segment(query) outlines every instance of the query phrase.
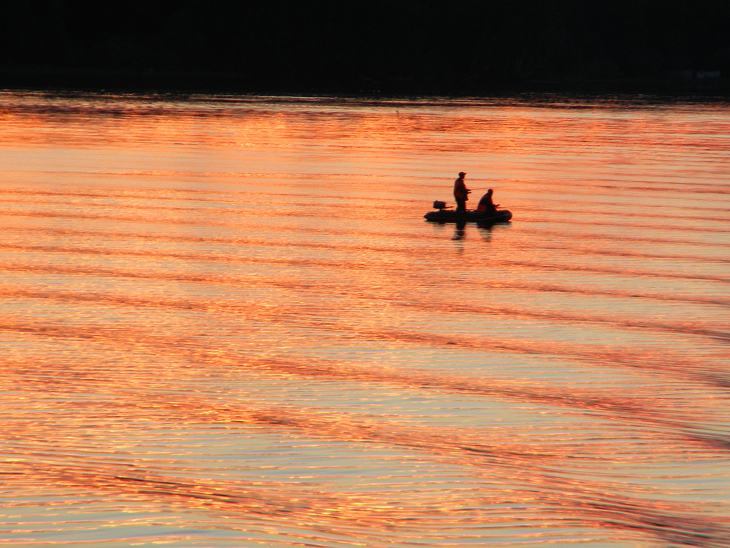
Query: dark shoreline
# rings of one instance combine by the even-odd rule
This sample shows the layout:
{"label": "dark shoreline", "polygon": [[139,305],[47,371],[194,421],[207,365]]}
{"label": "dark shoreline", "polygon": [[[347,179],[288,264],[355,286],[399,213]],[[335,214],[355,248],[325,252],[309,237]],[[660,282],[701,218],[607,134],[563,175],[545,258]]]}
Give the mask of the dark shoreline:
{"label": "dark shoreline", "polygon": [[670,102],[675,100],[730,101],[730,78],[721,78],[704,80],[671,78],[655,79],[593,79],[567,78],[556,80],[448,81],[441,80],[419,81],[388,80],[382,81],[337,80],[327,81],[263,81],[238,73],[219,73],[205,72],[136,70],[68,70],[33,68],[14,69],[0,67],[0,91],[28,91],[155,94],[170,95],[213,94],[292,96],[307,96],[311,95],[361,97],[445,97],[449,98],[470,97],[503,97],[555,95],[597,97],[616,96],[646,96],[660,102]]}
{"label": "dark shoreline", "polygon": [[79,1],[59,0],[49,3],[26,0],[10,3],[0,22],[0,89],[73,90],[172,94],[198,93],[219,94],[461,97],[512,96],[521,94],[646,95],[669,98],[690,97],[700,100],[728,100],[730,93],[730,5],[727,0],[551,0],[431,0],[416,2],[329,0],[305,3],[214,0]]}

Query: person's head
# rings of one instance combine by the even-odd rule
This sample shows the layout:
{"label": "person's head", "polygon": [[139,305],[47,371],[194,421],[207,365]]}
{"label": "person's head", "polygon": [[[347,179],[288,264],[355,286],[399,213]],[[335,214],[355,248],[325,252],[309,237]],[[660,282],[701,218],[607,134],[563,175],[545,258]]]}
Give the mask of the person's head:
{"label": "person's head", "polygon": [[493,193],[493,189],[488,189],[487,194],[487,195],[491,197]]}
{"label": "person's head", "polygon": [[460,179],[463,179],[465,177],[466,173],[464,172],[460,172],[458,175]]}

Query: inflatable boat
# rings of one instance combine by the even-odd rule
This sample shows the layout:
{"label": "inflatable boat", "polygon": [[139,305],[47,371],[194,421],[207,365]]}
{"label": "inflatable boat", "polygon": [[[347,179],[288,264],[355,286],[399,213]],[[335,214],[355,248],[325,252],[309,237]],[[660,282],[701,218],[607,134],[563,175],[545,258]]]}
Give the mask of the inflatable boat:
{"label": "inflatable boat", "polygon": [[445,202],[435,201],[433,206],[437,210],[425,214],[424,218],[429,221],[442,223],[451,222],[476,222],[482,224],[493,224],[509,222],[512,217],[511,211],[505,210],[498,210],[492,213],[481,212],[474,210],[468,210],[465,212],[459,212],[453,209],[447,208]]}

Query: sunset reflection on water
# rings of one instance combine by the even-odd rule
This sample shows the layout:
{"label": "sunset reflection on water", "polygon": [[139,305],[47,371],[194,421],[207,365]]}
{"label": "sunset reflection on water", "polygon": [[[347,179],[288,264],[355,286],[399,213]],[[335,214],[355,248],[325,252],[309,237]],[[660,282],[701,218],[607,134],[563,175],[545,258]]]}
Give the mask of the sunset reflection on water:
{"label": "sunset reflection on water", "polygon": [[[175,546],[565,546],[730,546],[729,281],[730,247],[730,111],[726,104],[652,104],[639,100],[573,101],[459,100],[375,101],[317,98],[93,96],[4,93],[0,95],[0,298],[2,444],[0,546],[122,546],[163,542]],[[489,187],[514,222],[487,228],[428,224],[422,218],[434,200],[450,200],[453,178],[464,169],[474,202]]]}

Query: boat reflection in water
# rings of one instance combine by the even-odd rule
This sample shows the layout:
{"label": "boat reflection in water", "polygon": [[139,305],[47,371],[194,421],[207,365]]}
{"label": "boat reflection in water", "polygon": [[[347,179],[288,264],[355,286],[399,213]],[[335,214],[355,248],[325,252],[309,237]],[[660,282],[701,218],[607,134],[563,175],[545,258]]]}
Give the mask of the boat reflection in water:
{"label": "boat reflection in water", "polygon": [[454,223],[457,228],[451,240],[460,240],[464,238],[466,234],[465,230],[467,223],[474,223],[479,227],[482,234],[487,234],[484,240],[489,240],[491,228],[495,225],[509,223],[512,217],[512,213],[507,210],[498,210],[491,213],[486,213],[469,209],[465,212],[460,212],[449,208],[445,202],[439,201],[435,201],[432,206],[437,209],[424,215],[425,219],[430,222],[439,224]]}

